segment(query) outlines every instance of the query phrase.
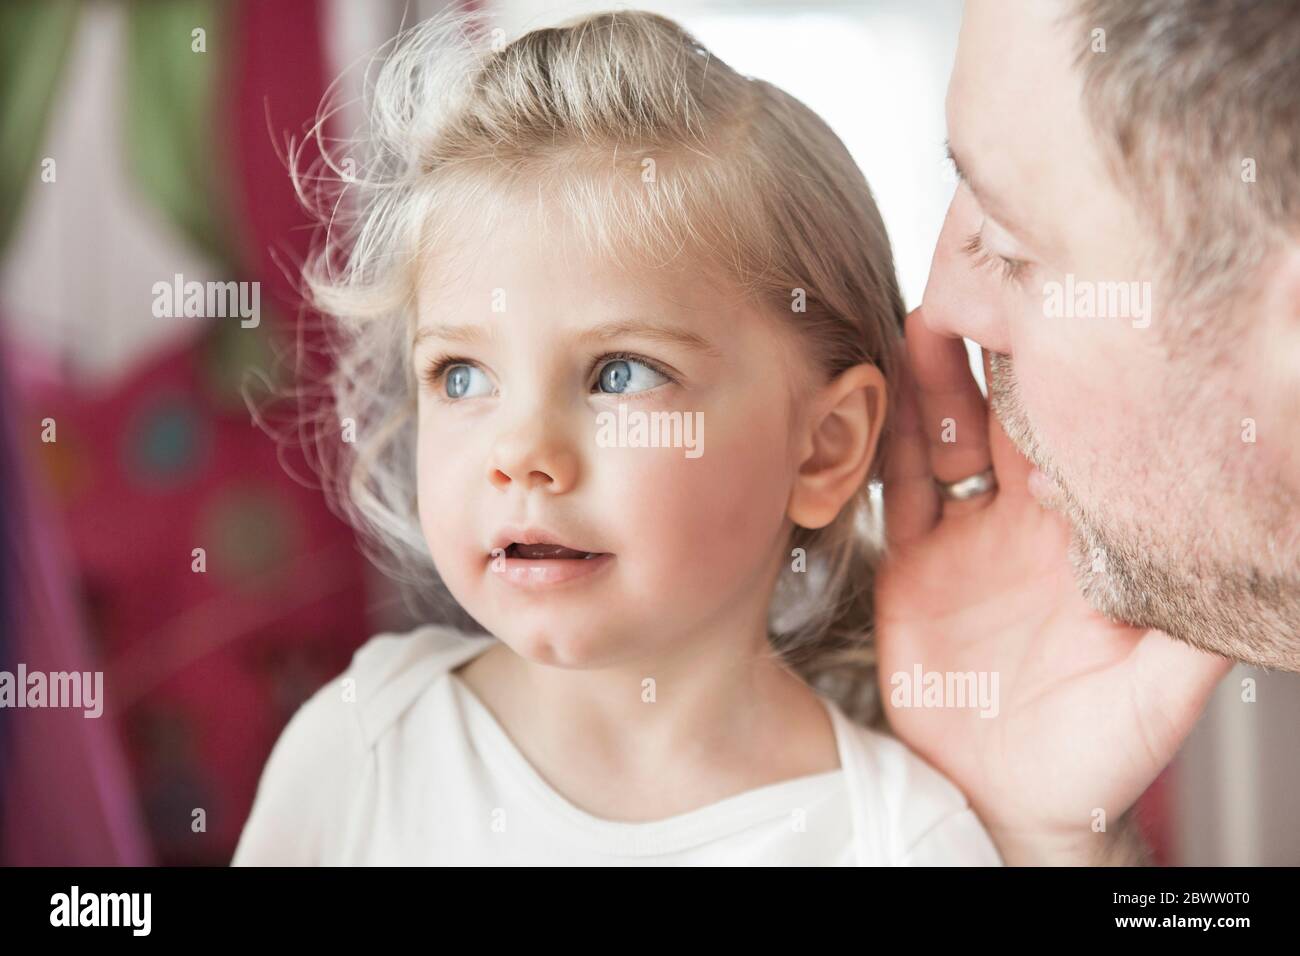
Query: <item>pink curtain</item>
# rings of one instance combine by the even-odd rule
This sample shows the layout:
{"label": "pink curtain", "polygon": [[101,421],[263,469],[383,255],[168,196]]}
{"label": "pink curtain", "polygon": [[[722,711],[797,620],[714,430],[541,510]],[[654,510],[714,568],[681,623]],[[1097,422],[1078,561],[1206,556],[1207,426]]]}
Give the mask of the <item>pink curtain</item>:
{"label": "pink curtain", "polygon": [[[117,731],[111,686],[105,686],[102,716],[87,718],[83,709],[32,708],[0,710],[0,865],[146,865],[153,862]],[[39,478],[34,453],[42,431],[40,410],[21,406],[15,385],[13,348],[0,339],[0,480],[4,512],[0,520],[0,573],[4,576],[3,597],[6,603],[0,647],[0,669],[16,675],[19,662],[30,672],[103,670],[86,638],[74,589],[75,570],[70,563],[59,519]]]}

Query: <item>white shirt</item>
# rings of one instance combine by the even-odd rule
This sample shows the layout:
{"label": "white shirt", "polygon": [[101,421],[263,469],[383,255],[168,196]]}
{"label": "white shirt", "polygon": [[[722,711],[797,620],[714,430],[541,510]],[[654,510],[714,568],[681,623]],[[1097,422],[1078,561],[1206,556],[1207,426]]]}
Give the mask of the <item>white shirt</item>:
{"label": "white shirt", "polygon": [[490,648],[497,639],[426,625],[406,634],[376,635],[356,652],[348,669],[317,691],[292,717],[271,752],[231,865],[1002,865],[996,849],[962,794],[950,781],[895,739],[851,722],[835,702],[819,696],[832,716],[841,768],[763,786],[659,821],[631,823],[605,820],[582,811],[553,789],[529,763],[484,704],[452,670]]}

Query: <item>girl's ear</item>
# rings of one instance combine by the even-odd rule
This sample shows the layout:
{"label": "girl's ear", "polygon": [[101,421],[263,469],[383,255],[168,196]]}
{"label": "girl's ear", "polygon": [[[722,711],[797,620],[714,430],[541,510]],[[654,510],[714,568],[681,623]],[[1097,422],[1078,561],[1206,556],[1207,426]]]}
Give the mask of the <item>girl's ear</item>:
{"label": "girl's ear", "polygon": [[830,524],[867,479],[881,434],[886,411],[887,393],[884,375],[872,364],[860,364],[844,371],[828,384],[808,406],[810,413],[800,426],[803,430],[800,465],[790,497],[787,515],[797,525],[811,529],[820,528]]}

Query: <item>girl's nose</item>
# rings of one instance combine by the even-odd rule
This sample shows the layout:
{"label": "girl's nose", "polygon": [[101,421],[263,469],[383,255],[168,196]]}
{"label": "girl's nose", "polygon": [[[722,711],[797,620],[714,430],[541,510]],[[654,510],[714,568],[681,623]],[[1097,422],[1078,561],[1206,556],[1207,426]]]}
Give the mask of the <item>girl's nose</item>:
{"label": "girl's nose", "polygon": [[562,494],[571,490],[576,482],[579,470],[579,458],[569,441],[555,428],[540,420],[534,419],[505,434],[501,435],[495,443],[489,465],[489,481],[499,490],[504,491],[518,485],[525,491],[537,489],[550,494]]}

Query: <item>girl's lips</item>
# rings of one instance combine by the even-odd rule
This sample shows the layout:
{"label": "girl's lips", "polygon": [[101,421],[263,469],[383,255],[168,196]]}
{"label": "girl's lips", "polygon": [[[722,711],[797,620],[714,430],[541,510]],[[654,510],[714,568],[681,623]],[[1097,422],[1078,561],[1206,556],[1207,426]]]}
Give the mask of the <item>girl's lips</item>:
{"label": "girl's lips", "polygon": [[586,558],[524,558],[509,556],[500,556],[489,559],[489,572],[500,576],[505,583],[522,590],[539,590],[562,586],[574,582],[589,579],[611,566],[615,555],[608,553],[599,553]]}

